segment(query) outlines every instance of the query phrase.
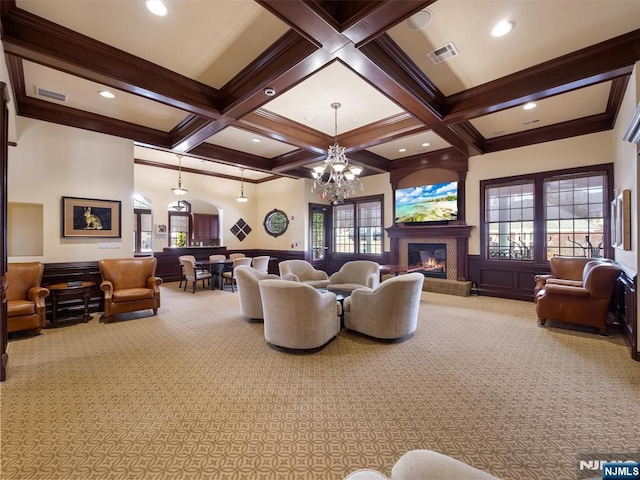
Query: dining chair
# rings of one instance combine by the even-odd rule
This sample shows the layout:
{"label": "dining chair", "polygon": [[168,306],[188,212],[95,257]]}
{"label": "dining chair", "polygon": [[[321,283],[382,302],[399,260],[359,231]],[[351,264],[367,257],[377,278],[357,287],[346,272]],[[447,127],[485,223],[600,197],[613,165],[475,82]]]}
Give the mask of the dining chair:
{"label": "dining chair", "polygon": [[238,258],[244,258],[247,256],[243,253],[230,253],[228,257],[229,259],[234,260]]}
{"label": "dining chair", "polygon": [[230,281],[232,292],[235,292],[234,285],[235,284],[234,271],[236,267],[242,265],[251,266],[252,258],[243,257],[234,259],[230,270],[223,272],[223,278]]}
{"label": "dining chair", "polygon": [[270,258],[269,256],[258,256],[253,258],[252,263],[252,267],[257,271],[261,273],[268,273],[268,269]]}
{"label": "dining chair", "polygon": [[196,285],[199,280],[202,280],[203,288],[205,287],[205,280],[211,281],[212,275],[210,271],[206,270],[200,270],[196,269],[195,265],[195,261],[189,258],[183,258],[181,261],[184,268],[185,276],[185,281],[184,290],[186,291],[187,286],[189,281],[193,282],[192,283],[192,293],[195,293]]}

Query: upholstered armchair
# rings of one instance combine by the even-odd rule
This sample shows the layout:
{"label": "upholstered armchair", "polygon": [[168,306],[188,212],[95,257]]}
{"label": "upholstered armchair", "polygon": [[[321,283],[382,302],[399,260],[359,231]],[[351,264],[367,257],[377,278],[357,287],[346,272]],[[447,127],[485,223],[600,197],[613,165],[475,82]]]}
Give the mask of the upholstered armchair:
{"label": "upholstered armchair", "polygon": [[260,280],[259,285],[264,315],[264,333],[267,343],[276,349],[280,348],[294,350],[316,350],[324,346],[340,332],[339,306],[336,300],[336,295],[331,292],[323,292],[305,283],[283,280]]}
{"label": "upholstered armchair", "polygon": [[621,269],[615,264],[597,261],[587,263],[583,269],[582,285],[558,284],[548,283],[538,292],[536,307],[539,325],[544,326],[547,320],[554,320],[574,324],[584,325],[597,328],[601,336],[606,334],[606,321],[612,294]]}
{"label": "upholstered armchair", "polygon": [[374,289],[364,287],[353,290],[350,296],[344,300],[344,323],[346,328],[378,339],[391,340],[405,339],[413,335],[417,327],[417,320],[424,277],[421,273],[410,273],[389,278],[381,283]]}
{"label": "upholstered armchair", "polygon": [[39,262],[29,262],[25,263],[9,263],[6,274],[7,320],[7,333],[26,330],[32,330],[34,335],[39,335],[45,324],[45,299],[49,294],[49,290],[40,286],[44,268],[43,264]]}
{"label": "upholstered armchair", "polygon": [[279,280],[278,275],[259,272],[252,267],[245,265],[241,265],[235,268],[235,279],[237,284],[240,300],[240,312],[243,317],[251,319],[264,319],[262,302],[259,285],[259,281],[270,279]]}
{"label": "upholstered armchair", "polygon": [[590,262],[611,262],[611,260],[602,258],[582,257],[554,256],[549,259],[550,274],[539,274],[534,277],[536,284],[534,290],[534,299],[537,303],[537,295],[541,288],[543,288],[547,282],[554,284],[561,284],[577,286],[582,286],[583,271],[586,264]]}
{"label": "upholstered armchair", "polygon": [[98,261],[102,277],[100,288],[104,293],[104,319],[106,323],[112,320],[113,315],[123,313],[147,309],[152,309],[155,316],[160,306],[160,286],[163,280],[155,275],[157,261],[155,257],[138,258],[106,259]]}
{"label": "upholstered armchair", "polygon": [[412,450],[405,453],[391,469],[391,479],[377,470],[369,469],[360,469],[349,474],[344,480],[471,480],[499,480],[498,478],[490,474],[449,456],[430,450]]}
{"label": "upholstered armchair", "polygon": [[329,277],[329,283],[327,288],[334,290],[346,291],[350,291],[361,287],[376,288],[380,282],[380,266],[377,262],[362,260],[348,261],[336,272]]}
{"label": "upholstered armchair", "polygon": [[316,288],[325,288],[329,282],[329,278],[326,272],[314,268],[308,261],[295,259],[293,260],[286,260],[279,263],[279,269],[281,280],[295,281],[304,283]]}

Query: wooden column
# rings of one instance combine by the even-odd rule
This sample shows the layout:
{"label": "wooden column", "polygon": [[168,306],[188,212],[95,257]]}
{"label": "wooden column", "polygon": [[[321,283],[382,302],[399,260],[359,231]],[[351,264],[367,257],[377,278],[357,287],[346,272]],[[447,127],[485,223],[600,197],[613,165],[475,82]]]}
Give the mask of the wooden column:
{"label": "wooden column", "polygon": [[0,319],[1,351],[0,381],[6,381],[6,368],[8,360],[7,349],[8,342],[7,313],[6,284],[7,258],[7,216],[8,154],[8,113],[7,104],[9,100],[7,86],[4,82],[0,82],[0,169],[2,172],[2,181],[0,184],[0,222],[2,229],[2,234],[0,237],[0,246],[2,253],[2,257],[0,261],[0,296],[1,300]]}

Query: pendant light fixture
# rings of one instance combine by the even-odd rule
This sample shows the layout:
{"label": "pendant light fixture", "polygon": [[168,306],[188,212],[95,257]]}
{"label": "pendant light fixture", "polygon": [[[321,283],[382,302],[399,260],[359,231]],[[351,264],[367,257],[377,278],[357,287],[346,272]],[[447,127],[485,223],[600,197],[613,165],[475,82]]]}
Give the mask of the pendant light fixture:
{"label": "pendant light fixture", "polygon": [[236,200],[241,203],[244,203],[248,201],[248,198],[244,195],[243,182],[243,174],[244,168],[240,168],[241,176],[241,190],[240,195],[236,197]]}
{"label": "pendant light fixture", "polygon": [[177,155],[178,159],[178,169],[179,173],[178,178],[178,187],[175,187],[171,189],[173,193],[179,196],[186,194],[189,191],[183,188],[182,189],[181,180],[181,161],[182,155]]}

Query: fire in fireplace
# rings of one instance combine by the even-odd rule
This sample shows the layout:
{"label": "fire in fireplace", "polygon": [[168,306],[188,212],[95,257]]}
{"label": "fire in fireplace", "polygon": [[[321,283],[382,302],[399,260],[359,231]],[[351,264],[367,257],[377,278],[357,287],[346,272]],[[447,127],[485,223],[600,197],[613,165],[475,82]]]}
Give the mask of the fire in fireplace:
{"label": "fire in fireplace", "polygon": [[421,268],[424,275],[428,277],[441,278],[447,279],[447,274],[446,270],[447,262],[446,243],[408,243],[408,264],[409,268]]}

